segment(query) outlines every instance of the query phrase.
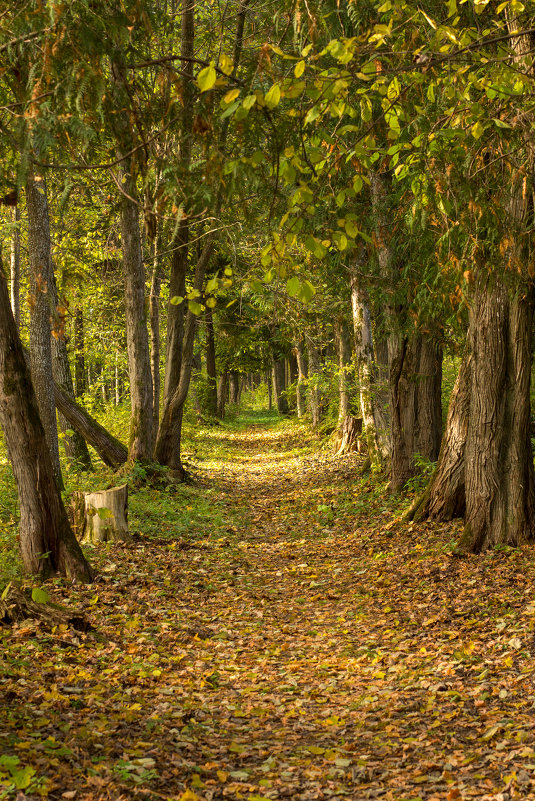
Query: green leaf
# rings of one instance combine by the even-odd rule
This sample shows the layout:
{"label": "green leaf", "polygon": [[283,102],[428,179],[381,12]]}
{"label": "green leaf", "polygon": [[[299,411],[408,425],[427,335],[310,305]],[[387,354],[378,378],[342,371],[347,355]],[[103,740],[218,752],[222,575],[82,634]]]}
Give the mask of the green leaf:
{"label": "green leaf", "polygon": [[202,308],[201,304],[195,301],[189,299],[188,304],[188,308],[194,315],[198,316],[202,313]]}
{"label": "green leaf", "polygon": [[209,66],[201,70],[197,75],[196,82],[202,93],[211,89],[212,89],[215,84],[217,76],[214,64],[212,62]]}
{"label": "green leaf", "polygon": [[309,302],[313,298],[316,293],[314,286],[306,279],[301,286],[301,290],[298,297],[305,304]]}
{"label": "green leaf", "polygon": [[212,293],[219,288],[219,280],[216,278],[211,278],[206,284],[205,290],[208,294]]}
{"label": "green leaf", "polygon": [[6,586],[3,591],[0,597],[0,600],[5,600],[7,596],[12,583],[10,580]]}
{"label": "green leaf", "polygon": [[217,304],[217,300],[213,297],[209,297],[206,301],[206,306],[209,308],[215,308]]}
{"label": "green leaf", "polygon": [[288,280],[286,286],[286,291],[290,297],[297,297],[301,290],[301,282],[297,276],[294,276]]}
{"label": "green leaf", "polygon": [[255,95],[247,95],[242,102],[243,107],[247,109],[248,110],[255,104],[257,99]]}
{"label": "green leaf", "polygon": [[266,106],[270,109],[275,108],[279,104],[281,96],[281,92],[280,88],[278,84],[274,84],[268,91],[265,96],[264,99]]}
{"label": "green leaf", "polygon": [[172,296],[169,301],[171,305],[179,305],[183,302],[184,298],[181,296]]}
{"label": "green leaf", "polygon": [[50,598],[49,594],[44,590],[40,588],[32,588],[32,600],[37,603],[45,604],[49,602]]}

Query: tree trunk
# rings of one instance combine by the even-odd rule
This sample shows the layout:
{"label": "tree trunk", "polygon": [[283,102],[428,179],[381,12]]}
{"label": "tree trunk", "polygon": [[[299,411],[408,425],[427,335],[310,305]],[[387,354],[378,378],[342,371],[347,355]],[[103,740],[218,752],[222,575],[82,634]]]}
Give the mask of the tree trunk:
{"label": "tree trunk", "polygon": [[466,508],[465,483],[465,450],[470,410],[471,382],[471,373],[472,357],[468,351],[464,357],[450,398],[445,431],[440,450],[437,467],[425,491],[414,502],[406,515],[406,519],[420,521],[425,518],[446,522],[454,518],[463,516]]}
{"label": "tree trunk", "polygon": [[339,397],[338,428],[342,428],[347,417],[350,416],[350,381],[351,359],[351,346],[345,319],[340,316],[335,319],[334,328],[338,365],[338,385]]}
{"label": "tree trunk", "polygon": [[306,335],[306,344],[308,356],[308,401],[311,414],[312,422],[313,427],[318,427],[323,417],[323,402],[321,386],[322,371],[319,350],[311,336]]}
{"label": "tree trunk", "polygon": [[84,409],[63,391],[58,385],[54,383],[55,404],[57,408],[64,416],[72,427],[82,435],[87,443],[93,447],[105,464],[114,469],[118,468],[128,460],[128,452],[125,446],[105,429]]}
{"label": "tree trunk", "polygon": [[363,422],[363,427],[371,465],[373,470],[382,470],[391,454],[390,425],[383,393],[378,385],[371,326],[371,319],[365,293],[360,286],[355,273],[351,277],[351,292],[352,310],[355,338],[355,350],[359,383],[360,405]]}
{"label": "tree trunk", "polygon": [[209,414],[215,417],[218,413],[218,403],[217,380],[216,359],[215,336],[212,309],[207,307],[205,313],[206,335],[206,360],[207,382],[207,410]]}
{"label": "tree trunk", "polygon": [[[52,334],[52,361],[54,382],[70,397],[74,400],[75,396],[66,343],[63,323],[61,318],[57,318]],[[71,466],[78,470],[87,471],[92,471],[91,458],[85,441],[79,432],[67,433],[70,429],[68,421],[60,412],[58,416],[59,425],[63,435],[62,441],[66,456]],[[58,310],[59,302],[56,281],[52,264],[51,285],[52,297],[54,308]]]}
{"label": "tree trunk", "polygon": [[161,274],[158,249],[158,237],[154,241],[154,254],[152,278],[151,282],[150,297],[151,365],[153,396],[153,421],[152,425],[153,445],[156,439],[159,425],[160,393],[160,318],[159,311],[161,280]]}
{"label": "tree trunk", "polygon": [[20,281],[21,277],[20,270],[20,211],[17,204],[13,209],[13,218],[14,226],[11,241],[10,267],[11,277],[11,304],[15,322],[17,328],[20,332]]}
{"label": "tree trunk", "polygon": [[[121,164],[121,240],[123,259],[127,350],[131,405],[131,414],[129,444],[129,457],[131,461],[151,459],[152,453],[153,392],[145,302],[145,273],[143,261],[138,202],[135,175],[135,161],[133,157],[123,157],[124,152],[132,148],[132,136],[127,117],[117,116],[118,135],[118,157],[123,160]],[[114,61],[112,71],[121,107],[128,106],[127,82],[124,66]]]}
{"label": "tree trunk", "polygon": [[60,464],[57,426],[52,381],[52,353],[50,320],[56,310],[53,305],[52,282],[51,248],[48,205],[44,178],[37,179],[33,174],[29,174],[26,183],[26,192],[28,223],[28,241],[30,272],[30,353],[32,378],[41,420],[50,452],[54,471],[59,488],[63,489],[63,483]]}
{"label": "tree trunk", "polygon": [[284,415],[288,414],[289,408],[286,390],[286,360],[283,358],[274,359],[273,372],[273,383],[274,395],[277,407],[280,414]]}
{"label": "tree trunk", "polygon": [[268,391],[268,410],[271,411],[273,407],[273,387],[272,374],[272,370],[266,370],[266,383]]}
{"label": "tree trunk", "polygon": [[[20,547],[25,570],[43,577],[58,573],[71,580],[92,581],[92,571],[78,544],[70,526],[57,483],[48,445],[40,418],[38,404],[10,305],[8,290],[3,272],[0,268],[0,419],[18,490],[20,510]],[[50,345],[50,329],[47,340]]]}
{"label": "tree trunk", "polygon": [[306,391],[307,369],[306,365],[304,343],[302,339],[300,339],[297,344],[295,350],[298,368],[298,375],[296,395],[297,410],[298,418],[302,418],[306,412]]}
{"label": "tree trunk", "polygon": [[518,289],[515,295],[491,274],[479,275],[471,308],[471,322],[470,326],[472,357],[470,412],[465,455],[466,504],[465,529],[460,545],[474,553],[499,545],[518,546],[533,538],[535,503],[535,485],[530,433],[530,396],[532,297],[525,295]]}
{"label": "tree trunk", "polygon": [[85,362],[85,345],[84,330],[83,309],[79,306],[75,307],[74,330],[74,336],[75,352],[74,365],[75,387],[75,397],[81,397],[87,390],[87,378]]}
{"label": "tree trunk", "polygon": [[239,403],[239,398],[240,374],[235,371],[230,371],[230,403],[236,405]]}
{"label": "tree trunk", "polygon": [[391,364],[390,378],[392,421],[392,445],[390,490],[399,491],[410,478],[418,472],[418,467],[415,457],[419,456],[430,463],[436,461],[440,449],[441,431],[441,400],[442,350],[430,339],[417,334],[401,339],[401,345]]}
{"label": "tree trunk", "polygon": [[217,415],[219,419],[223,419],[225,414],[225,409],[227,389],[228,377],[228,372],[224,371],[219,377],[217,393]]}

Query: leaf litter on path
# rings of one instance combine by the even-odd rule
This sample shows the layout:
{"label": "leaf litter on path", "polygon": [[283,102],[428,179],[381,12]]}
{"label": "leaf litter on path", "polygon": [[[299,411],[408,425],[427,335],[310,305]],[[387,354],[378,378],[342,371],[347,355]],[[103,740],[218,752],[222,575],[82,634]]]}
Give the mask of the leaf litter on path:
{"label": "leaf litter on path", "polygon": [[[90,587],[72,588],[56,582],[53,596],[86,612],[95,630],[80,633],[63,624],[49,631],[30,619],[0,630],[2,644],[0,678],[0,795],[10,798],[143,799],[215,800],[222,799],[385,799],[391,801],[535,798],[535,707],[534,560],[529,548],[458,560],[450,551],[458,525],[403,525],[395,521],[381,489],[359,476],[359,458],[336,459],[317,449],[303,429],[289,424],[222,434],[227,459],[206,457],[197,468],[198,484],[187,492],[202,494],[208,486],[221,514],[217,529],[175,539],[169,514],[162,520],[160,536],[109,546],[95,553],[101,577]],[[179,489],[176,494],[176,518],[185,512]]]}

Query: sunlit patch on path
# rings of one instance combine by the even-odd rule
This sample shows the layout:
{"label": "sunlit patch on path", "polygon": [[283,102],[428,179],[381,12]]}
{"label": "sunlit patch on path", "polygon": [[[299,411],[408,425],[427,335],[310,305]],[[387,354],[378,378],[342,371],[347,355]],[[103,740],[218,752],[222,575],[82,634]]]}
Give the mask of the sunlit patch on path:
{"label": "sunlit patch on path", "polygon": [[[0,764],[1,781],[24,784],[10,796],[91,799],[250,799],[385,799],[389,801],[535,798],[534,706],[533,561],[529,550],[459,560],[451,555],[452,527],[403,527],[379,503],[370,483],[359,479],[359,458],[333,459],[304,428],[288,424],[212,432],[214,447],[192,458],[198,494],[210,488],[215,501],[233,513],[233,523],[204,536],[171,538],[162,519],[160,536],[100,552],[101,581],[89,588],[60,590],[75,605],[84,606],[96,627],[92,633],[38,631],[32,623],[3,631],[3,668],[0,685],[2,752],[19,761]],[[185,504],[177,490],[175,515],[184,514]]]}

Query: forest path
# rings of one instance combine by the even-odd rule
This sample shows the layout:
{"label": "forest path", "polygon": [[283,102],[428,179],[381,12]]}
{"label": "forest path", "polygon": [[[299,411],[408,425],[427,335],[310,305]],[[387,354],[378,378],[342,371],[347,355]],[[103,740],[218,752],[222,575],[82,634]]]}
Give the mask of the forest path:
{"label": "forest path", "polygon": [[288,422],[273,425],[266,422],[239,429],[217,428],[210,433],[212,444],[194,464],[195,486],[168,496],[175,517],[186,514],[187,498],[212,492],[213,518],[224,522],[209,535],[170,537],[160,514],[160,535],[95,553],[103,576],[95,586],[62,591],[74,605],[84,605],[96,628],[87,634],[70,631],[44,632],[29,625],[17,626],[2,642],[9,670],[0,685],[9,712],[3,733],[5,752],[34,773],[18,801],[39,791],[54,799],[169,799],[219,801],[225,799],[385,799],[389,801],[535,798],[533,621],[533,559],[529,550],[458,560],[448,550],[454,528],[395,524],[380,486],[358,476],[358,458],[333,459],[304,428]]}

